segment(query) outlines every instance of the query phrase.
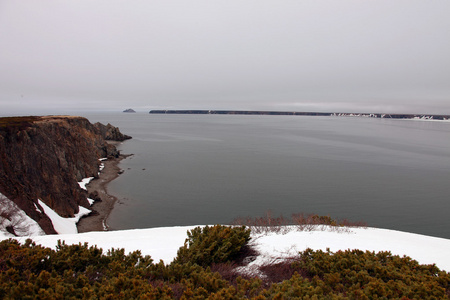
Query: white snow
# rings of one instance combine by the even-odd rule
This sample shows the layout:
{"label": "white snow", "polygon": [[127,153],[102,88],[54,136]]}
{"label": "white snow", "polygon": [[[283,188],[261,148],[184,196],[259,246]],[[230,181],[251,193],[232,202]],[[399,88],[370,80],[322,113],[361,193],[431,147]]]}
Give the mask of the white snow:
{"label": "white snow", "polygon": [[90,177],[82,179],[82,181],[77,183],[79,184],[79,185],[82,189],[86,190],[86,185],[95,177]]}
{"label": "white snow", "polygon": [[0,197],[2,198],[1,206],[2,204],[1,210],[11,212],[11,220],[4,220],[4,222],[1,222],[2,226],[0,226],[0,240],[2,236],[6,237],[12,237],[13,235],[7,232],[6,229],[7,226],[13,226],[16,234],[20,236],[32,236],[41,235],[45,234],[39,225],[22,210],[12,201],[0,193]]}
{"label": "white snow", "polygon": [[[104,168],[105,167],[104,163],[101,163],[99,167],[99,173],[97,174],[101,174],[100,173]],[[107,158],[100,158],[99,161],[103,161],[107,160]]]}
{"label": "white snow", "polygon": [[[249,268],[267,263],[279,258],[292,256],[308,248],[316,250],[321,249],[325,251],[328,247],[333,252],[339,250],[356,249],[374,251],[391,251],[393,255],[408,256],[422,264],[435,264],[442,270],[450,271],[450,256],[447,252],[450,248],[450,239],[439,238],[385,229],[369,228],[351,228],[350,232],[341,232],[321,230],[317,231],[291,231],[285,234],[273,234],[275,233],[252,235],[251,243],[260,254],[257,259],[250,264]],[[176,256],[178,248],[182,246],[187,236],[186,232],[197,226],[185,226],[183,227],[170,227],[101,232],[94,232],[75,234],[36,236],[31,239],[44,246],[55,248],[58,240],[63,240],[68,244],[74,244],[87,242],[91,245],[96,245],[105,251],[112,248],[124,248],[127,253],[140,249],[143,255],[150,255],[156,263],[161,260],[169,264]],[[17,239],[24,241],[25,237]]]}
{"label": "white snow", "polygon": [[36,204],[35,202],[34,205],[37,212],[42,213],[43,213]]}
{"label": "white snow", "polygon": [[[87,190],[86,187],[87,183],[88,185],[93,178],[94,180],[94,177],[87,177],[89,178],[85,178],[80,182],[78,182],[79,185],[82,189]],[[90,198],[87,198],[87,200],[91,207],[94,204],[95,200]],[[102,170],[102,166],[100,167]],[[102,163],[103,167],[104,165]]]}
{"label": "white snow", "polygon": [[254,235],[253,240],[256,249],[260,254],[258,258],[248,266],[261,265],[268,261],[273,261],[279,258],[285,258],[294,256],[299,252],[309,248],[316,250],[320,249],[324,251],[328,248],[333,252],[340,250],[355,249],[374,251],[389,251],[393,254],[402,256],[406,255],[416,260],[421,264],[431,264],[435,263],[440,269],[450,271],[450,258],[448,254],[448,249],[450,249],[450,239],[440,238],[404,232],[386,229],[368,228],[351,228],[350,232],[322,231],[292,231],[284,235],[276,234]]}
{"label": "white snow", "polygon": [[43,202],[39,199],[38,201],[43,209],[45,214],[51,219],[53,226],[55,230],[58,234],[74,234],[78,233],[77,229],[76,224],[82,216],[87,215],[92,211],[79,205],[79,213],[74,216],[76,217],[70,218],[64,218],[60,216]]}

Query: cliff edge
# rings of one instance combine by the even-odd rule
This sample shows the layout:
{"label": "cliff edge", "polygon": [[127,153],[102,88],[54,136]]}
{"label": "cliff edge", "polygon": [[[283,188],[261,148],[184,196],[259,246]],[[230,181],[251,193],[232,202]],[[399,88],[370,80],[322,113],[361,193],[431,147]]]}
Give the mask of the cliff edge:
{"label": "cliff edge", "polygon": [[39,199],[61,216],[68,218],[78,213],[80,206],[88,208],[90,205],[87,199],[87,192],[79,186],[78,182],[84,178],[91,177],[97,178],[100,164],[99,158],[110,157],[118,157],[119,153],[113,145],[108,144],[105,140],[115,140],[122,141],[131,137],[121,134],[119,129],[109,124],[105,125],[99,123],[91,124],[86,118],[69,116],[31,116],[27,117],[14,117],[0,118],[0,193],[4,195],[11,200],[30,217],[37,222],[47,235],[56,233],[51,221],[44,213],[38,202]]}

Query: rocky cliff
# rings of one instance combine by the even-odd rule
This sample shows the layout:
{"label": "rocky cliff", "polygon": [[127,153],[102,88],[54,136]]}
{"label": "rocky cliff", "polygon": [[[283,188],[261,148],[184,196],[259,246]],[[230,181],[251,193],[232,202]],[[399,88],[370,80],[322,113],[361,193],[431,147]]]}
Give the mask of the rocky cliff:
{"label": "rocky cliff", "polygon": [[59,116],[33,117],[22,117],[0,118],[0,192],[13,201],[29,216],[37,222],[47,234],[56,233],[49,218],[45,215],[37,200],[39,199],[63,217],[73,217],[79,210],[79,206],[89,207],[86,191],[80,188],[78,182],[87,177],[98,177],[99,163],[99,158],[111,156],[117,157],[119,153],[113,145],[108,144],[105,140],[123,140],[131,137],[121,134],[117,127],[110,125],[92,124],[86,119],[81,117]]}

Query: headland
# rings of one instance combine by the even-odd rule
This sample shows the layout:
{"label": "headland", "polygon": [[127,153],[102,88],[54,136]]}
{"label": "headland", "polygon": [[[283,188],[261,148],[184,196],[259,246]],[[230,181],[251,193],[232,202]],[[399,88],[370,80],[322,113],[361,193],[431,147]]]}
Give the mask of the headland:
{"label": "headland", "polygon": [[399,119],[412,119],[435,120],[450,120],[450,115],[426,114],[397,114],[375,113],[361,113],[339,112],[308,112],[286,111],[261,111],[239,110],[151,110],[149,114],[200,114],[233,115],[269,115],[306,116],[332,116],[365,117],[376,118]]}

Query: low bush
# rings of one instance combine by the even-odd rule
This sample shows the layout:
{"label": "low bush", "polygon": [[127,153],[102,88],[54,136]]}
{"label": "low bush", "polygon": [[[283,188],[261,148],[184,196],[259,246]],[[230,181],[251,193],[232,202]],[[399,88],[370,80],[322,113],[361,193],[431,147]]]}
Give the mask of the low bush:
{"label": "low bush", "polygon": [[179,249],[174,263],[194,263],[205,267],[215,263],[224,263],[233,260],[238,256],[240,251],[247,243],[250,239],[250,229],[248,229],[244,226],[236,227],[218,225],[213,226],[197,227],[187,233],[188,237],[185,242],[184,246]]}
{"label": "low bush", "polygon": [[342,299],[450,299],[450,273],[442,271],[434,265],[421,265],[416,261],[406,256],[402,257],[386,252],[375,252],[356,250],[339,251],[335,253],[328,251],[315,251],[308,249],[300,253],[299,257],[292,263],[290,272],[295,272],[294,276],[277,284],[273,284],[265,295],[273,295],[282,293],[284,298],[297,297],[306,298],[314,295],[331,296],[338,296]]}

